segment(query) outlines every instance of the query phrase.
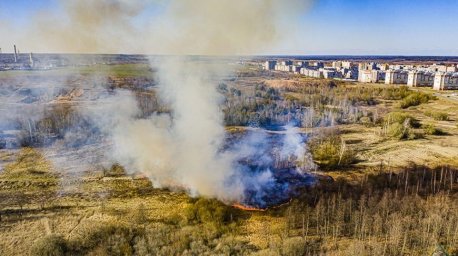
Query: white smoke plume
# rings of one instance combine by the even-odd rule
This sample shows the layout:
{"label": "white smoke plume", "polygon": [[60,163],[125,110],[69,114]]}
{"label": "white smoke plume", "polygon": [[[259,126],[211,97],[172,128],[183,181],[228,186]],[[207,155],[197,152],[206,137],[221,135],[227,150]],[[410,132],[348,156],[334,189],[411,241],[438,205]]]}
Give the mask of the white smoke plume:
{"label": "white smoke plume", "polygon": [[[90,116],[101,130],[110,135],[113,142],[113,151],[109,158],[126,166],[128,170],[145,172],[157,186],[184,188],[194,195],[212,196],[227,201],[242,200],[246,186],[256,187],[272,181],[272,174],[267,170],[256,176],[244,177],[236,162],[242,156],[229,152],[221,152],[225,137],[225,130],[221,111],[219,105],[221,98],[216,89],[217,78],[231,73],[227,65],[218,65],[211,61],[196,61],[184,55],[229,55],[256,54],[276,43],[279,38],[287,37],[289,31],[297,28],[298,20],[310,4],[310,0],[192,0],[149,1],[137,0],[71,0],[60,2],[66,15],[62,22],[57,22],[46,12],[38,14],[33,18],[34,24],[26,37],[32,37],[36,47],[43,51],[51,47],[53,51],[83,53],[130,53],[135,52],[176,55],[174,57],[152,58],[151,65],[157,69],[159,97],[171,107],[171,114],[155,114],[146,119],[139,119],[139,110],[133,96],[123,90],[94,108],[85,108],[84,113]],[[142,14],[142,10],[153,3],[161,10],[142,27],[135,24],[134,19]],[[285,153],[303,155],[301,148],[285,148]],[[297,143],[297,137],[288,135],[288,143]]]}
{"label": "white smoke plume", "polygon": [[[219,104],[221,98],[216,89],[216,83],[211,77],[221,76],[230,72],[223,67],[203,61],[192,61],[185,57],[171,57],[152,62],[152,65],[159,68],[159,94],[172,108],[172,117],[154,116],[149,120],[121,122],[113,135],[121,159],[126,158],[123,164],[133,163],[139,170],[147,173],[156,185],[184,187],[193,194],[215,197],[224,200],[242,200],[245,186],[260,187],[272,180],[269,170],[253,176],[249,176],[236,166],[236,160],[242,156],[219,152],[225,140],[225,130]],[[304,7],[305,1],[280,1],[276,0],[260,1],[227,1],[198,0],[196,1],[170,1],[162,16],[158,21],[161,26],[153,26],[153,34],[161,36],[160,52],[179,54],[229,55],[253,53],[260,47],[268,47],[286,30],[279,27],[287,21],[294,21],[298,13]],[[303,154],[298,148],[286,153]],[[293,135],[287,144],[297,142]],[[159,45],[153,42],[155,48]]]}

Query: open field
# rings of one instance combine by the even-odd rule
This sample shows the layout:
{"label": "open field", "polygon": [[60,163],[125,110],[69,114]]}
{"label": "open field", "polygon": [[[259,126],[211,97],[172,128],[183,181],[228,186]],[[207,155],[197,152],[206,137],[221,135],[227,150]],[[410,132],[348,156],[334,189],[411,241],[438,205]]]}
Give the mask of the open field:
{"label": "open field", "polygon": [[36,76],[57,77],[73,75],[86,75],[99,76],[123,78],[130,77],[140,78],[144,77],[151,78],[153,74],[150,65],[146,64],[113,64],[109,65],[99,64],[94,65],[73,66],[57,68],[46,70],[22,70],[4,71],[0,72],[0,79],[11,78],[31,77]]}

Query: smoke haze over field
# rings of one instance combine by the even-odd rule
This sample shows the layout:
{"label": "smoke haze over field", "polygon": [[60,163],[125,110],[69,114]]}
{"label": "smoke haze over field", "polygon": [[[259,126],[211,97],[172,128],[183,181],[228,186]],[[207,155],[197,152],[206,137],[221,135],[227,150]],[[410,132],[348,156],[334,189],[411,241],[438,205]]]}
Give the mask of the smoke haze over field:
{"label": "smoke haze over field", "polygon": [[[106,157],[127,167],[127,171],[142,171],[159,187],[180,187],[195,195],[215,197],[226,201],[243,200],[246,187],[258,190],[275,182],[270,170],[264,166],[258,173],[246,174],[247,169],[238,163],[244,157],[257,155],[258,148],[247,145],[242,153],[229,150],[222,151],[226,136],[220,104],[222,97],[215,88],[219,81],[215,80],[231,73],[227,65],[197,61],[183,55],[190,54],[215,55],[253,54],[262,47],[269,47],[290,29],[309,2],[304,0],[231,0],[155,1],[164,8],[157,16],[151,18],[148,26],[139,28],[133,19],[152,2],[137,0],[132,1],[122,0],[71,0],[59,2],[67,13],[62,23],[43,13],[34,17],[35,24],[30,33],[38,46],[46,46],[61,52],[107,52],[122,53],[134,51],[174,54],[178,56],[151,59],[151,66],[157,68],[158,90],[159,97],[171,108],[171,114],[154,114],[146,118],[139,118],[139,110],[135,99],[129,91],[118,91],[95,106],[83,107],[83,113],[105,134],[110,136],[114,148]],[[299,159],[305,156],[303,140],[295,132],[287,134],[281,155],[294,155]],[[261,136],[258,140],[266,139]]]}
{"label": "smoke haze over field", "polygon": [[271,46],[280,38],[295,30],[298,18],[310,5],[311,0],[221,0],[217,1],[207,0],[184,1],[180,0],[150,0],[59,0],[57,10],[41,10],[36,13],[32,13],[26,22],[28,26],[20,30],[5,20],[0,28],[0,33],[9,36],[0,41],[8,45],[15,43],[22,49],[35,52],[108,53],[129,53],[172,54],[176,55],[189,54],[207,55],[212,54],[253,54]]}

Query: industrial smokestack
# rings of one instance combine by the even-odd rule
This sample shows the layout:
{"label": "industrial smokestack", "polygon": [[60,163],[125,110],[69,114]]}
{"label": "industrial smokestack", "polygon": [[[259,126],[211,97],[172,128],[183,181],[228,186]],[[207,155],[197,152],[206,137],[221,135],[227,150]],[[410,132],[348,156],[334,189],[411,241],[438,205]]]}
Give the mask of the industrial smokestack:
{"label": "industrial smokestack", "polygon": [[33,68],[34,64],[33,56],[31,52],[29,56],[29,60],[30,64],[29,62],[31,68]]}
{"label": "industrial smokestack", "polygon": [[17,62],[17,49],[15,44],[14,47],[14,62]]}

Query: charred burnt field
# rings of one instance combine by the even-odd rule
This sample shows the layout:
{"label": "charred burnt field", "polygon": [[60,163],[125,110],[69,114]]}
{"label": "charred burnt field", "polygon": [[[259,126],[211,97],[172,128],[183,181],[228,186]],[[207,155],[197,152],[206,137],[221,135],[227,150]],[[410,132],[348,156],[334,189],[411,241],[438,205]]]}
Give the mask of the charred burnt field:
{"label": "charred burnt field", "polygon": [[308,138],[307,134],[295,131],[291,131],[290,128],[282,126],[275,126],[275,129],[254,128],[248,129],[242,132],[230,133],[227,136],[225,145],[222,151],[229,152],[238,151],[243,156],[237,160],[235,168],[241,170],[241,175],[245,176],[245,187],[243,200],[235,203],[236,207],[249,210],[265,210],[269,208],[281,205],[300,195],[300,191],[306,187],[313,187],[322,177],[314,172],[314,167],[305,156],[306,152],[298,152],[298,148],[304,148],[307,142]]}
{"label": "charred burnt field", "polygon": [[313,187],[317,181],[316,175],[309,173],[299,173],[296,168],[287,168],[279,169],[271,168],[270,171],[272,173],[269,182],[264,184],[260,188],[252,187],[248,187],[245,191],[245,197],[243,201],[234,205],[239,208],[247,210],[266,210],[273,207],[276,207],[289,202],[294,198],[299,196],[304,188],[309,187]]}

